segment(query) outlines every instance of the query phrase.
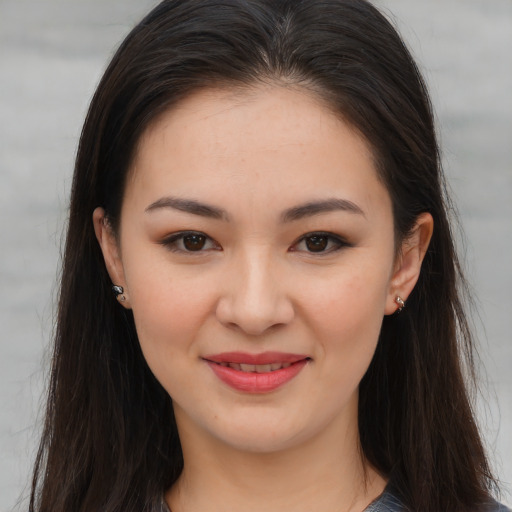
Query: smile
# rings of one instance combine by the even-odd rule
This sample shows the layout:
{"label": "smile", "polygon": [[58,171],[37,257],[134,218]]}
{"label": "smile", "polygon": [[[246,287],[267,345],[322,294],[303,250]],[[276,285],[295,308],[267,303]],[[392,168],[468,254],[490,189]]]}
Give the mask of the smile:
{"label": "smile", "polygon": [[261,373],[272,372],[284,368],[288,368],[293,363],[275,363],[258,365],[238,363],[226,362],[222,362],[220,363],[216,363],[222,366],[231,368],[238,371],[254,373]]}
{"label": "smile", "polygon": [[269,352],[256,355],[241,353],[224,353],[202,358],[209,366],[217,377],[225,384],[238,391],[249,393],[267,393],[278,389],[298,375],[311,359],[305,355]]}

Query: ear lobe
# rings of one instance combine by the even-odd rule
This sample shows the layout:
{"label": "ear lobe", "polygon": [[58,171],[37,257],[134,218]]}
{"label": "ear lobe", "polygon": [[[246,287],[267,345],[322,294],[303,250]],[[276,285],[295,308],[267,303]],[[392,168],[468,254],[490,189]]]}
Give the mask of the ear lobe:
{"label": "ear lobe", "polygon": [[[113,285],[121,286],[124,290],[124,296],[127,297],[127,289],[122,261],[120,255],[118,242],[106,217],[103,208],[97,207],[93,213],[93,223],[96,236],[101,249],[107,270]],[[124,307],[129,307],[129,302],[127,299],[120,302]]]}
{"label": "ear lobe", "polygon": [[419,216],[411,233],[403,242],[395,266],[394,272],[390,282],[389,292],[386,303],[385,314],[388,315],[392,314],[400,307],[396,300],[397,296],[406,301],[417,282],[421,271],[421,266],[432,236],[434,225],[433,219],[430,213],[424,213]]}

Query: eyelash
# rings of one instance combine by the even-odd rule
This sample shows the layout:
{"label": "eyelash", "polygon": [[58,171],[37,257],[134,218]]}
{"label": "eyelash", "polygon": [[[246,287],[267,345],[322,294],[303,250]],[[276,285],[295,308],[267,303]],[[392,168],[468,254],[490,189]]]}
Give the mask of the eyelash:
{"label": "eyelash", "polygon": [[[175,233],[164,239],[159,243],[171,251],[181,253],[191,254],[204,252],[206,250],[221,250],[219,244],[210,237],[204,233],[196,231],[188,231],[182,232]],[[205,244],[211,244],[214,246],[206,249],[202,247],[198,251],[189,250],[184,247],[178,247],[179,244],[183,245],[187,236],[191,237],[195,236],[199,237],[203,237],[205,240]]]}
{"label": "eyelash", "polygon": [[[195,253],[201,253],[210,250],[222,250],[219,244],[209,236],[204,233],[196,231],[187,231],[175,233],[164,239],[160,243],[169,250],[173,252],[183,253],[191,255]],[[308,240],[314,243],[314,239],[324,239],[327,248],[322,248],[320,244],[321,250],[317,251],[311,250],[304,250],[307,254],[326,255],[352,245],[339,236],[328,232],[311,232],[302,236],[291,245],[290,252],[299,252],[298,246],[302,243],[307,244]],[[187,237],[198,237],[204,239],[204,245],[195,250],[187,249],[184,244]],[[211,247],[204,248],[205,245],[211,245]],[[318,243],[323,241],[317,240]]]}
{"label": "eyelash", "polygon": [[345,240],[341,237],[332,233],[328,232],[310,232],[300,237],[292,246],[291,251],[295,252],[298,251],[297,246],[303,242],[307,244],[308,238],[310,241],[315,238],[320,238],[327,239],[327,245],[333,245],[335,246],[324,250],[318,251],[313,251],[309,250],[303,251],[309,254],[315,254],[320,256],[329,254],[337,251],[345,247],[350,247],[351,245]]}

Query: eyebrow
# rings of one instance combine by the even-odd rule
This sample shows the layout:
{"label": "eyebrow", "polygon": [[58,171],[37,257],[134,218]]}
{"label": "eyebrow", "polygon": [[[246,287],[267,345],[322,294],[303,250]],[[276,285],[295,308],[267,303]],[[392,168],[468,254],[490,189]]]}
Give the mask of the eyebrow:
{"label": "eyebrow", "polygon": [[[330,198],[325,200],[313,201],[287,209],[281,214],[281,222],[286,223],[296,221],[303,218],[336,211],[342,211],[365,216],[364,211],[357,205],[349,200],[337,198]],[[144,212],[150,212],[161,209],[169,208],[204,217],[229,221],[229,215],[224,209],[194,200],[167,196],[159,199],[148,206]]]}
{"label": "eyebrow", "polygon": [[338,211],[342,211],[360,215],[366,217],[364,211],[356,204],[348,200],[337,198],[328,198],[330,199],[309,202],[286,210],[282,215],[282,222],[290,222],[302,219],[303,218],[330,212]]}
{"label": "eyebrow", "polygon": [[200,216],[205,217],[222,220],[228,220],[228,215],[226,211],[220,208],[203,203],[200,202],[193,199],[185,199],[173,197],[163,197],[149,205],[145,210],[145,212],[150,212],[164,208],[169,208]]}

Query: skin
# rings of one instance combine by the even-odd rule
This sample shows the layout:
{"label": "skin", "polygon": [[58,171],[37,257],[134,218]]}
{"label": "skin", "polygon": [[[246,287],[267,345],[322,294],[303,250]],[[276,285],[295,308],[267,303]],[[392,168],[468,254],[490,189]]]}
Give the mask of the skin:
{"label": "skin", "polygon": [[[195,93],[159,118],[142,137],[126,187],[118,236],[113,235],[101,207],[93,213],[94,226],[112,282],[124,287],[126,299],[121,305],[132,309],[142,350],[153,373],[172,397],[184,453],[185,471],[165,496],[174,512],[235,510],[282,511],[359,511],[383,491],[386,481],[360,455],[357,420],[358,386],[373,356],[383,317],[397,311],[396,295],[406,299],[416,283],[433,228],[429,213],[419,217],[415,228],[396,256],[390,196],[376,174],[369,148],[351,127],[341,121],[310,93],[287,87],[267,86],[244,90],[211,90]],[[276,390],[261,394],[244,393],[223,384],[204,361],[205,355],[229,351],[256,353],[276,351],[306,355],[311,359],[296,377]],[[223,211],[217,218],[176,208],[168,198],[198,201]],[[183,230],[206,234],[201,251],[187,251],[182,239],[168,241]],[[330,199],[330,211],[305,211],[297,218],[297,206]],[[345,201],[344,208],[332,208],[332,199]],[[310,238],[316,232],[331,233],[330,237]],[[314,240],[325,250],[314,252]]]}

